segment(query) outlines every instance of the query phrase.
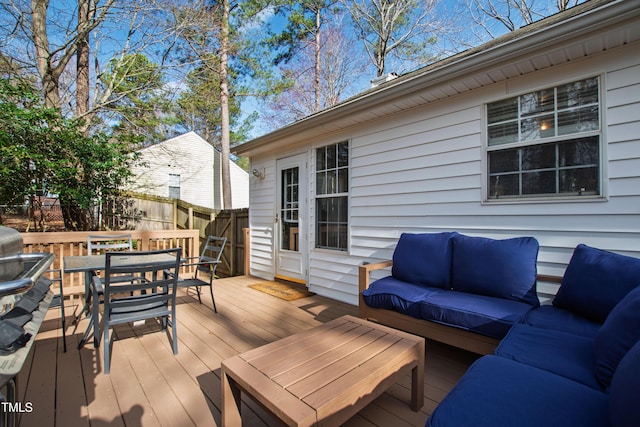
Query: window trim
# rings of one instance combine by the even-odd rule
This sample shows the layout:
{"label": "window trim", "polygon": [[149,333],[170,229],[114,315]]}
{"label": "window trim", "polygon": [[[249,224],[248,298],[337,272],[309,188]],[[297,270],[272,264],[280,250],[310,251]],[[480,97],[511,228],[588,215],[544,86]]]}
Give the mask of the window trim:
{"label": "window trim", "polygon": [[[608,182],[606,146],[606,115],[607,111],[605,93],[605,79],[602,73],[575,76],[560,80],[553,83],[528,88],[512,94],[505,93],[501,96],[485,101],[482,105],[481,129],[482,137],[482,156],[481,160],[482,192],[482,205],[549,203],[566,203],[603,202],[608,200]],[[591,195],[557,195],[551,194],[547,195],[517,196],[501,198],[490,198],[489,165],[489,153],[493,151],[499,151],[530,146],[568,141],[594,136],[599,136],[599,156],[598,163],[599,185],[599,194]],[[598,119],[599,129],[579,133],[542,138],[531,141],[519,141],[489,146],[489,125],[488,108],[489,104],[549,89],[555,89],[564,85],[592,78],[598,78],[598,106],[599,110]],[[555,116],[558,111],[557,107],[553,110]]]}
{"label": "window trim", "polygon": [[[182,197],[182,193],[181,184],[182,183],[181,174],[175,173],[169,173],[168,176],[168,197],[171,198],[175,199],[179,199]],[[171,197],[172,191],[173,188],[175,193],[176,189],[177,189],[178,194],[178,198]],[[176,183],[176,181],[178,185],[171,185]]]}
{"label": "window trim", "polygon": [[[351,218],[350,214],[351,210],[351,199],[350,195],[352,172],[351,173],[352,163],[351,139],[345,139],[340,141],[327,144],[318,145],[312,147],[312,169],[313,183],[311,187],[313,198],[313,250],[333,254],[350,254],[350,232]],[[331,146],[335,146],[342,143],[346,143],[348,164],[346,168],[348,174],[347,181],[347,191],[345,192],[326,194],[318,194],[317,190],[318,180],[318,171],[317,167],[318,155],[318,150],[324,148]],[[346,229],[346,248],[318,246],[318,227],[319,223],[318,210],[318,199],[325,199],[336,198],[339,197],[346,197],[347,216]]]}

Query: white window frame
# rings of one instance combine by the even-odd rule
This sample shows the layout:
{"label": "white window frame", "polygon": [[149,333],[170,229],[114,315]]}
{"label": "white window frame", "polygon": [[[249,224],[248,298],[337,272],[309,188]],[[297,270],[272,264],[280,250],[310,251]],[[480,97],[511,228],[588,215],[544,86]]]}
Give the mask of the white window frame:
{"label": "white window frame", "polygon": [[181,195],[181,175],[179,174],[169,173],[168,176],[168,197],[172,199],[172,189],[177,189],[178,195],[179,197],[176,199],[180,199]]}
{"label": "white window frame", "polygon": [[[313,206],[314,210],[314,249],[316,250],[333,252],[348,253],[350,242],[349,230],[350,224],[350,203],[349,196],[350,192],[351,166],[351,146],[350,141],[346,140],[335,143],[316,147],[312,150],[314,154],[313,158],[314,166],[313,171],[314,181],[314,188],[313,190],[315,197]],[[346,219],[344,225],[346,228],[346,238],[344,243],[345,247],[337,246],[320,245],[319,224],[320,226],[320,213],[318,207],[319,200],[324,199],[339,198],[345,197]],[[321,194],[318,193],[318,177],[320,172],[342,169],[346,171],[347,175],[346,184],[346,191],[340,192]],[[347,156],[348,162],[346,166],[334,168],[326,168],[319,171],[317,167],[318,163],[318,150],[336,146],[340,144],[346,144],[347,150]],[[343,224],[339,220],[337,224]]]}
{"label": "white window frame", "polygon": [[[603,90],[604,80],[601,75],[592,75],[565,81],[549,86],[511,96],[499,98],[484,104],[483,113],[484,153],[482,162],[483,168],[484,203],[517,203],[536,202],[541,200],[553,202],[599,200],[604,199],[606,186],[605,177],[604,128],[603,124],[605,112]],[[502,197],[492,197],[491,190],[490,153],[532,146],[538,146],[546,144],[554,144],[557,148],[559,143],[582,139],[592,137],[598,137],[598,158],[597,165],[598,187],[597,194],[591,194],[587,192],[583,194],[579,191],[575,194],[562,192],[527,195],[522,194]],[[598,110],[597,129],[580,132],[558,135],[558,125],[557,121],[558,113],[561,109],[555,103],[553,110],[555,134],[551,136],[546,136],[528,140],[522,140],[520,123],[524,118],[520,110],[520,99],[528,95],[547,90],[552,90],[557,98],[557,89],[565,85],[591,79],[598,79],[598,97],[597,106]],[[489,105],[498,102],[516,98],[517,99],[518,109],[516,122],[518,126],[518,141],[490,145],[490,136]],[[518,185],[522,186],[522,177],[520,176]],[[556,165],[556,172],[561,169]]]}

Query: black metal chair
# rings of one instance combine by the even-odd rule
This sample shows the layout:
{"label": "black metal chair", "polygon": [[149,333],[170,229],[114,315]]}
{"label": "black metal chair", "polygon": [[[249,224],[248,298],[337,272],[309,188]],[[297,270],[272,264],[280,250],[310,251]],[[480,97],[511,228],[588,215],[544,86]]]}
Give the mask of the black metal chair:
{"label": "black metal chair", "polygon": [[[225,237],[208,236],[201,253],[200,257],[189,257],[184,259],[183,267],[195,267],[194,275],[190,278],[179,278],[178,283],[178,288],[196,287],[199,302],[202,304],[200,287],[204,286],[208,286],[210,290],[214,312],[217,313],[216,305],[212,288],[213,280],[218,277],[215,274],[217,268],[221,261],[222,253],[227,241]],[[191,260],[197,260],[195,263]],[[202,277],[206,274],[208,277]]]}
{"label": "black metal chair", "polygon": [[[105,274],[103,280],[95,275],[92,285],[97,295],[101,290],[104,296],[103,328],[104,352],[104,374],[110,373],[110,345],[109,330],[116,325],[150,319],[160,319],[163,330],[171,326],[171,341],[174,355],[178,353],[175,295],[180,264],[181,247],[163,250],[125,253],[117,252],[106,252]],[[136,279],[126,282],[121,282],[122,275],[127,275]],[[98,311],[99,302],[94,298],[94,312]]]}
{"label": "black metal chair", "polygon": [[[116,251],[131,252],[133,249],[133,242],[131,234],[115,234],[111,235],[87,235],[87,253],[89,256],[98,255],[103,255],[108,251]],[[89,284],[86,284],[85,289],[85,309],[88,315],[88,307],[93,296],[89,288]],[[124,280],[128,280],[130,278],[125,277]],[[83,342],[86,336],[80,341]],[[96,295],[96,297],[100,297],[102,295]]]}

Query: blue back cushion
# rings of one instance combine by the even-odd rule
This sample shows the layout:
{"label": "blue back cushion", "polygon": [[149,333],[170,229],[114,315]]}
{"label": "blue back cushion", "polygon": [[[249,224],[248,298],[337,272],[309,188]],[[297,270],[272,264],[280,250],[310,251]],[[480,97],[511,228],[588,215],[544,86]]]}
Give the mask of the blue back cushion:
{"label": "blue back cushion", "polygon": [[596,373],[596,377],[605,390],[609,387],[611,379],[620,361],[634,344],[640,340],[640,287],[636,287],[619,303],[615,306],[598,332],[595,339]]}
{"label": "blue back cushion", "polygon": [[627,427],[640,425],[640,393],[638,392],[640,383],[640,341],[638,341],[620,362],[613,377],[609,392],[610,400],[610,419],[612,427]]}
{"label": "blue back cushion", "polygon": [[539,247],[538,241],[532,237],[522,237],[503,240],[457,235],[453,239],[452,278],[452,288],[457,291],[465,292],[508,299],[525,302],[533,306],[539,306],[536,287],[537,265],[537,258]]}
{"label": "blue back cushion", "polygon": [[619,302],[634,288],[640,284],[640,259],[613,253],[581,244],[576,247],[563,277],[562,283],[553,302],[554,306],[567,309],[602,324],[611,310]]}
{"label": "blue back cushion", "polygon": [[431,233],[417,234],[403,233],[398,242],[393,255],[392,277],[410,283],[446,289],[451,288],[451,238],[458,234],[455,232],[445,232],[441,233]]}

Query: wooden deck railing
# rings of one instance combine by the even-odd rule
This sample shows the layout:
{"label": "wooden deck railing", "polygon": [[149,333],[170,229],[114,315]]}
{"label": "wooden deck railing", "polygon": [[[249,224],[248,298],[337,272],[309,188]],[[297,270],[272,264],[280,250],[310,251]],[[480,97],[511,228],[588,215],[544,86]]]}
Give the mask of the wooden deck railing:
{"label": "wooden deck railing", "polygon": [[[23,240],[23,252],[28,253],[39,252],[54,253],[56,257],[51,267],[60,270],[63,266],[62,260],[64,256],[73,255],[87,255],[87,249],[86,244],[88,235],[105,235],[122,234],[123,232],[103,232],[94,231],[90,232],[71,232],[21,233]],[[196,228],[191,230],[134,230],[125,232],[132,235],[135,250],[146,250],[165,249],[175,247],[183,247],[182,257],[197,256],[199,251],[199,232]],[[66,295],[80,294],[84,292],[83,273],[64,273],[63,282]]]}

